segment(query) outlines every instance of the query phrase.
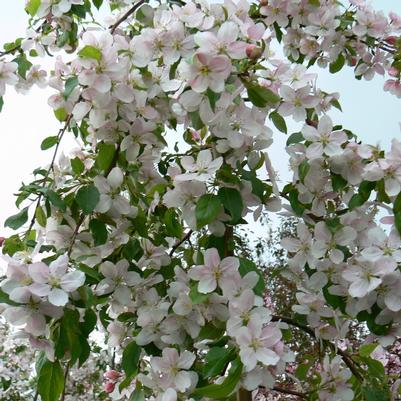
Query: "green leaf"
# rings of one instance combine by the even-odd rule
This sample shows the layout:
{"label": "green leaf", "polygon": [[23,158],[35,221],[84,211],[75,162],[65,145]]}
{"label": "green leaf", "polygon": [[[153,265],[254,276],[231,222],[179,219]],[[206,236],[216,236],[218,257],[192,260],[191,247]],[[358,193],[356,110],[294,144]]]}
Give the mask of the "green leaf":
{"label": "green leaf", "polygon": [[63,212],[67,211],[66,210],[66,205],[59,194],[52,190],[47,190],[45,193],[46,198],[48,199],[53,206],[59,209]]}
{"label": "green leaf", "polygon": [[59,109],[54,110],[54,114],[57,119],[61,122],[66,121],[68,117],[68,115],[67,111],[63,108],[59,108]]}
{"label": "green leaf", "polygon": [[221,202],[225,209],[229,212],[231,216],[231,220],[228,224],[237,224],[242,217],[242,213],[244,206],[241,194],[237,189],[224,187],[219,189],[218,194],[218,198],[219,196]]}
{"label": "green leaf", "polygon": [[369,357],[372,352],[377,348],[378,344],[376,343],[371,343],[369,344],[364,344],[360,346],[359,351],[359,355],[363,357]]}
{"label": "green leaf", "polygon": [[281,98],[275,93],[269,89],[258,85],[253,84],[249,84],[247,87],[248,98],[255,106],[260,107],[273,106],[279,102]]}
{"label": "green leaf", "polygon": [[308,372],[311,366],[310,364],[299,364],[295,371],[295,375],[298,379],[302,381],[306,380]]}
{"label": "green leaf", "polygon": [[78,84],[78,78],[74,76],[75,77],[68,78],[65,83],[65,88],[63,96],[64,96],[65,100],[67,100],[75,88]]}
{"label": "green leaf", "polygon": [[0,287],[0,304],[2,303],[14,306],[16,306],[21,305],[11,300],[10,299],[8,294],[6,294]]}
{"label": "green leaf", "polygon": [[279,131],[284,133],[287,134],[287,126],[285,120],[278,112],[274,111],[275,112],[270,113],[269,117],[272,121],[275,126]]}
{"label": "green leaf", "polygon": [[106,226],[104,223],[97,219],[92,219],[89,224],[89,227],[93,237],[95,246],[101,245],[106,243],[108,236],[108,234]]}
{"label": "green leaf", "polygon": [[45,138],[42,142],[40,148],[41,146],[41,150],[46,150],[54,146],[58,143],[58,136],[52,136]]}
{"label": "green leaf", "polygon": [[301,182],[305,182],[304,181],[310,169],[310,165],[308,160],[306,159],[301,162],[301,163],[298,167],[299,178]]}
{"label": "green leaf", "polygon": [[33,64],[26,58],[25,54],[23,54],[12,60],[18,64],[18,67],[17,71],[20,76],[24,79],[26,79],[26,75],[27,71],[31,68]]}
{"label": "green leaf", "polygon": [[308,0],[308,3],[313,6],[318,7],[320,6],[320,0]]}
{"label": "green leaf", "polygon": [[141,353],[141,347],[137,345],[135,341],[131,341],[125,348],[123,352],[121,364],[123,370],[124,370],[126,377],[120,385],[120,390],[124,388],[130,384],[132,380],[133,376],[137,374],[139,368],[139,364]]}
{"label": "green leaf", "polygon": [[39,375],[37,386],[38,392],[40,396],[42,401],[58,401],[61,394],[64,388],[64,374],[59,362],[57,361],[53,362],[45,361],[40,370]]}
{"label": "green leaf", "polygon": [[78,190],[76,194],[75,199],[84,214],[89,214],[93,212],[97,205],[100,199],[100,194],[97,188],[93,185],[89,185],[82,187]]}
{"label": "green leaf", "polygon": [[191,121],[191,125],[195,130],[199,130],[205,126],[203,125],[205,125],[201,119],[198,111],[194,111],[188,113],[189,116]]}
{"label": "green leaf", "polygon": [[26,223],[28,219],[28,207],[26,207],[23,209],[18,213],[14,215],[7,218],[4,224],[5,227],[9,227],[14,230],[16,230]]}
{"label": "green leaf", "polygon": [[166,227],[167,231],[168,234],[172,236],[177,238],[181,238],[183,235],[183,228],[178,219],[178,217],[176,212],[173,208],[169,208],[165,213],[163,217],[163,221]]}
{"label": "green leaf", "polygon": [[97,9],[99,9],[103,3],[103,0],[92,0],[93,3]]}
{"label": "green leaf", "polygon": [[338,192],[345,188],[347,185],[347,180],[346,180],[340,175],[331,172],[331,177],[333,190],[336,192]]}
{"label": "green leaf", "polygon": [[379,388],[373,387],[365,387],[363,390],[365,401],[390,401],[391,398],[389,392],[385,390]]}
{"label": "green leaf", "polygon": [[2,249],[3,254],[8,254],[6,255],[12,256],[17,252],[19,252],[25,250],[25,245],[17,234],[6,238],[3,244]]}
{"label": "green leaf", "polygon": [[213,112],[215,112],[215,108],[217,101],[218,100],[220,95],[214,92],[209,88],[208,88],[206,92],[211,108]]}
{"label": "green leaf", "polygon": [[395,225],[400,236],[401,234],[401,212],[397,212],[397,214],[396,212],[394,216],[395,224]]}
{"label": "green leaf", "polygon": [[355,208],[363,205],[366,201],[362,195],[358,194],[354,194],[350,200],[348,205],[350,210],[356,209]]}
{"label": "green leaf", "polygon": [[71,167],[75,175],[79,175],[83,173],[85,169],[84,163],[77,157],[74,157],[76,158],[70,160]]}
{"label": "green leaf", "polygon": [[305,207],[299,202],[298,197],[298,192],[296,189],[289,191],[289,199],[291,207],[294,212],[297,216],[302,216],[305,209]]}
{"label": "green leaf", "polygon": [[221,204],[220,199],[217,195],[211,194],[203,194],[199,199],[196,205],[195,212],[196,219],[198,228],[201,228],[206,225],[212,222],[216,219],[220,212],[221,208]]}
{"label": "green leaf", "polygon": [[343,67],[345,63],[345,58],[343,54],[341,53],[335,61],[329,65],[329,72],[333,74],[339,72]]}
{"label": "green leaf", "polygon": [[265,291],[265,283],[262,272],[258,268],[255,263],[247,259],[241,258],[240,257],[240,262],[239,271],[242,277],[243,277],[248,273],[253,271],[254,272],[259,276],[259,279],[256,285],[253,289],[256,295],[263,296]]}
{"label": "green leaf", "polygon": [[2,96],[0,96],[0,113],[2,110],[4,105],[4,101]]}
{"label": "green leaf", "polygon": [[105,143],[101,142],[97,147],[98,156],[97,156],[96,160],[96,164],[99,169],[105,172],[106,172],[111,168],[116,153],[116,149],[114,144],[110,143]]}
{"label": "green leaf", "polygon": [[205,363],[203,366],[203,377],[211,377],[215,376],[220,375],[226,365],[235,358],[236,354],[234,347],[225,348],[217,347],[212,347],[209,351],[205,357]]}
{"label": "green leaf", "polygon": [[71,7],[71,13],[77,16],[82,19],[86,17],[86,13],[87,11],[86,6],[85,4],[81,5],[73,4]]}
{"label": "green leaf", "polygon": [[97,48],[90,45],[86,45],[78,52],[78,56],[82,57],[80,58],[85,58],[94,59],[98,61],[100,61],[102,58],[102,52],[98,49]]}
{"label": "green leaf", "polygon": [[41,4],[41,0],[29,0],[25,8],[26,12],[27,12],[33,17],[35,16]]}
{"label": "green leaf", "polygon": [[44,212],[42,207],[39,205],[38,205],[35,211],[35,218],[39,225],[43,227],[46,227],[47,219],[45,212]]}
{"label": "green leaf", "polygon": [[210,294],[204,294],[199,292],[198,289],[198,285],[196,282],[191,288],[190,293],[189,291],[189,296],[193,304],[199,304],[203,303],[208,299]]}
{"label": "green leaf", "polygon": [[80,329],[80,316],[79,311],[65,308],[63,316],[60,323],[59,333],[59,337],[56,343],[55,349],[55,353],[57,357],[61,359],[67,354],[70,358],[70,363],[72,367],[78,359],[81,354],[82,350],[81,343],[80,339],[83,334]]}
{"label": "green leaf", "polygon": [[304,141],[304,138],[301,132],[298,132],[291,134],[287,140],[286,145],[287,146],[288,146],[292,144],[300,143],[300,142]]}
{"label": "green leaf", "polygon": [[243,366],[241,362],[238,357],[233,362],[227,377],[225,379],[221,384],[212,384],[202,387],[195,389],[192,395],[196,397],[206,397],[214,399],[223,399],[229,396],[234,390],[241,377]]}

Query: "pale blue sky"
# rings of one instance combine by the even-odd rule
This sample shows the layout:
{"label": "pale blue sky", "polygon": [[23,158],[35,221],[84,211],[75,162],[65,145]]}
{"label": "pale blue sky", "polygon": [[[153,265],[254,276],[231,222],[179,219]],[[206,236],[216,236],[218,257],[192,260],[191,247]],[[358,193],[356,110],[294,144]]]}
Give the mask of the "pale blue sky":
{"label": "pale blue sky", "polygon": [[[3,111],[0,115],[0,180],[2,184],[2,195],[0,199],[0,236],[10,232],[3,229],[3,223],[6,217],[16,212],[13,195],[19,187],[22,180],[28,181],[30,172],[39,165],[45,165],[50,161],[51,151],[41,152],[40,143],[46,136],[55,135],[59,127],[47,103],[47,98],[53,92],[49,90],[35,90],[25,96],[8,91]],[[352,69],[344,68],[339,74],[332,75],[323,70],[319,70],[318,86],[328,92],[340,91],[343,113],[331,113],[337,123],[342,123],[357,134],[363,141],[374,144],[379,142],[387,148],[392,137],[401,138],[401,134],[398,124],[401,120],[401,100],[382,91],[383,80],[380,76],[370,82],[354,80]],[[1,43],[3,43],[24,35],[27,19],[23,10],[24,0],[9,1],[0,16]],[[401,15],[401,0],[376,0],[372,2],[377,9],[382,9],[386,12],[392,10]],[[284,180],[289,172],[281,151],[271,151],[273,163],[278,170],[283,171],[281,175]],[[74,145],[72,140],[67,139],[64,143],[67,149]],[[278,148],[285,142],[286,137],[277,138]],[[7,0],[1,0],[4,4]]]}

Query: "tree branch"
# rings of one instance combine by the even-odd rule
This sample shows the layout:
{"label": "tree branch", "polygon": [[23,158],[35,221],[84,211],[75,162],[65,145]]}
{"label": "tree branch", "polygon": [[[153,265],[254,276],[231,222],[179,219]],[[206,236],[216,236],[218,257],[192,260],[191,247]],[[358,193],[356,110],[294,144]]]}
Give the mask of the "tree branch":
{"label": "tree branch", "polygon": [[189,230],[182,239],[177,242],[172,248],[169,254],[170,258],[178,248],[186,241],[190,238],[193,232],[193,230]]}
{"label": "tree branch", "polygon": [[[341,356],[344,362],[358,380],[362,382],[363,378],[357,369],[355,363],[350,355],[346,352],[336,347],[336,345],[329,341],[325,341],[331,349]],[[303,331],[310,335],[310,336],[316,340],[318,340],[314,331],[310,328],[301,324],[290,318],[285,317],[277,315],[272,315],[272,322],[277,322],[281,321],[288,324],[298,328]]]}
{"label": "tree branch", "polygon": [[110,27],[110,32],[113,34],[119,25],[123,22],[131,15],[143,4],[148,0],[140,0],[140,1],[132,6],[128,11],[111,26]]}
{"label": "tree branch", "polygon": [[[42,188],[43,190],[46,186],[46,182],[49,176],[51,171],[54,169],[54,165],[55,161],[57,155],[61,140],[63,137],[67,129],[68,128],[72,118],[72,112],[67,118],[64,125],[59,131],[57,136],[58,138],[49,167],[47,170],[46,174],[43,179],[43,183]],[[27,231],[29,233],[32,229],[36,219],[36,215],[34,213]],[[40,205],[41,200],[43,196],[43,195],[42,191],[38,196],[35,211],[36,212],[37,207],[41,206]]]}
{"label": "tree branch", "polygon": [[279,392],[285,394],[293,395],[304,399],[305,397],[306,399],[306,394],[293,390],[285,388],[279,386],[275,386],[271,389],[274,391]]}

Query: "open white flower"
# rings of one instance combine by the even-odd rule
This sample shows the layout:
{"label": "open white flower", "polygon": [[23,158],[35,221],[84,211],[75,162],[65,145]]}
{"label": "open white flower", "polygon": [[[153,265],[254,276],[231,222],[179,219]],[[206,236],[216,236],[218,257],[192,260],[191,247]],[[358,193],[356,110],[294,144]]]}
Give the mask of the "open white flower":
{"label": "open white flower", "polygon": [[181,160],[181,164],[187,172],[184,174],[180,174],[175,176],[174,180],[179,182],[180,181],[188,181],[192,180],[203,181],[203,182],[209,180],[216,172],[221,166],[223,162],[223,158],[219,157],[213,160],[212,154],[210,150],[206,149],[199,152],[196,162],[192,156],[184,156]]}
{"label": "open white flower", "polygon": [[32,293],[41,297],[47,297],[50,303],[56,306],[65,306],[68,302],[68,294],[76,290],[84,284],[85,280],[85,274],[80,271],[72,271],[67,273],[68,265],[68,255],[62,255],[52,262],[51,262],[49,266],[42,262],[30,264],[28,268],[30,275],[34,282],[29,288]]}

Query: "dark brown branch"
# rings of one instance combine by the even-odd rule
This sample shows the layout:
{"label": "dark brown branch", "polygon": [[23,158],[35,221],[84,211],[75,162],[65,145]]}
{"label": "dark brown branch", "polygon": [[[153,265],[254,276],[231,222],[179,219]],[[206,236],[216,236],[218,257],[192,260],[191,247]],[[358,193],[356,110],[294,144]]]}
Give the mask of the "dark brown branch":
{"label": "dark brown branch", "polygon": [[80,216],[76,226],[72,235],[70,245],[67,253],[68,257],[70,257],[72,250],[74,244],[80,227],[84,221],[85,219],[85,214],[82,213]]}
{"label": "dark brown branch", "polygon": [[123,22],[139,8],[140,6],[146,2],[146,0],[140,0],[135,4],[119,19],[111,26],[110,27],[110,32],[113,34],[119,25]]}
{"label": "dark brown branch", "polygon": [[293,390],[277,386],[274,386],[272,390],[278,392],[285,394],[293,395],[304,399],[307,395],[304,393],[303,393]]}
{"label": "dark brown branch", "polygon": [[190,238],[193,232],[193,230],[189,230],[182,239],[177,242],[172,248],[169,254],[170,258],[178,248],[186,241]]}
{"label": "dark brown branch", "polygon": [[[341,356],[344,362],[351,371],[354,376],[360,381],[362,382],[363,378],[360,373],[357,369],[354,362],[352,358],[347,352],[340,349],[334,344],[329,341],[325,341],[326,345],[327,343],[331,349]],[[277,322],[281,321],[298,328],[303,331],[310,335],[310,336],[316,340],[318,340],[316,336],[314,331],[310,328],[301,324],[290,318],[285,317],[276,315],[272,315],[272,322]]]}

